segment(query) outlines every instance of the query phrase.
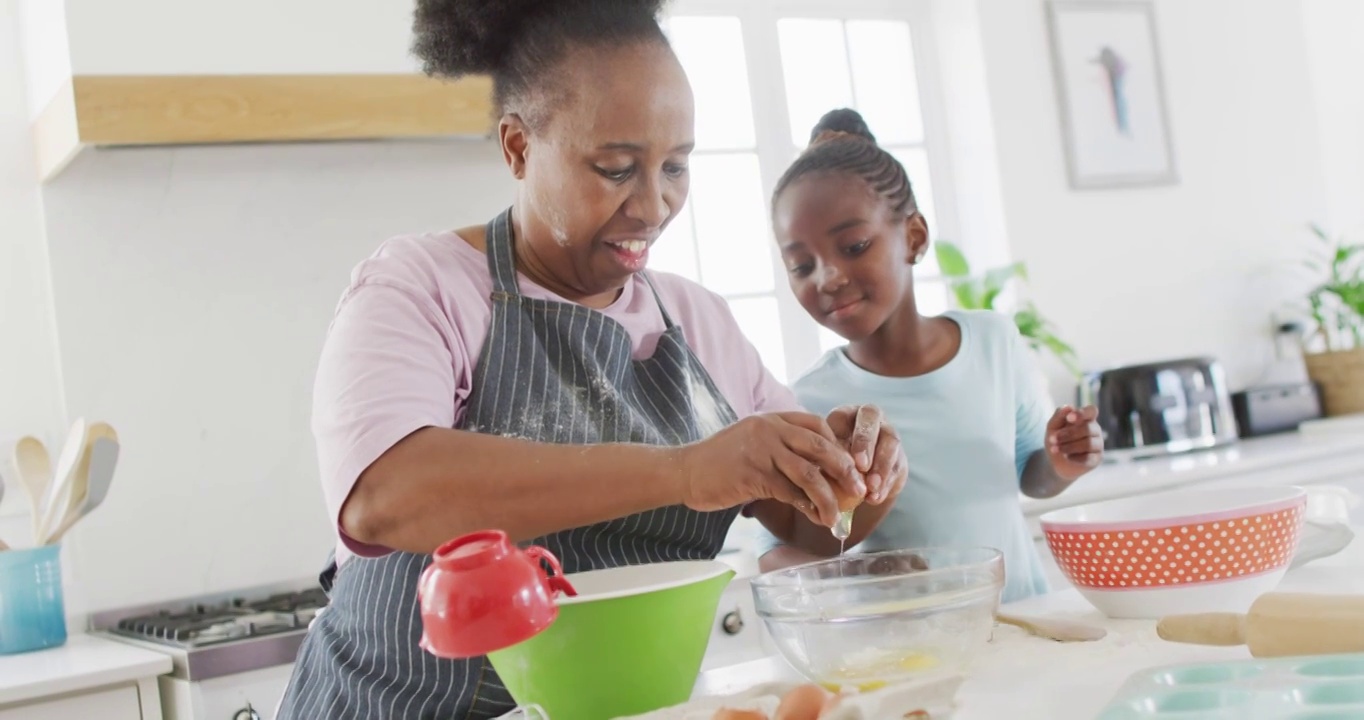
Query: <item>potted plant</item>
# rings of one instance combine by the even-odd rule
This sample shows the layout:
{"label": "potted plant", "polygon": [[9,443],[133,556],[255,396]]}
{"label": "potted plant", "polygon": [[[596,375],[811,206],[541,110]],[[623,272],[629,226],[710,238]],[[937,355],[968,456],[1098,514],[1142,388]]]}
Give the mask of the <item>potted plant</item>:
{"label": "potted plant", "polygon": [[1317,242],[1303,264],[1321,280],[1306,295],[1308,324],[1303,337],[1304,360],[1309,378],[1320,387],[1325,415],[1330,416],[1364,413],[1364,245],[1346,243],[1343,238],[1332,240],[1322,228],[1314,224],[1309,227]]}
{"label": "potted plant", "polygon": [[[1019,262],[988,270],[982,275],[973,275],[968,261],[959,248],[949,242],[939,240],[934,244],[938,263],[959,308],[996,310],[996,302],[1013,279],[1027,280],[1026,266]],[[1073,348],[1059,337],[1050,322],[1044,318],[1032,302],[1025,300],[1013,311],[1012,316],[1021,335],[1034,351],[1051,353],[1078,379],[1081,375],[1077,354]]]}

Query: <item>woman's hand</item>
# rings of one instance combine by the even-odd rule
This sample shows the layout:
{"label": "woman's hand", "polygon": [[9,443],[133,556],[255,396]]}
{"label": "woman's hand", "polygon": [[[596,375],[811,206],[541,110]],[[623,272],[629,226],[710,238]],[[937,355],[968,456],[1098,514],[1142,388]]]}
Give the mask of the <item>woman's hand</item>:
{"label": "woman's hand", "polygon": [[805,413],[790,412],[749,416],[707,439],[682,448],[683,494],[685,504],[694,510],[709,511],[729,508],[756,500],[773,499],[795,507],[813,522],[828,527],[833,525],[838,516],[838,504],[830,482],[838,483],[845,492],[861,497],[867,492],[867,486],[845,445],[824,420]]}
{"label": "woman's hand", "polygon": [[897,431],[885,419],[879,408],[872,405],[847,405],[835,409],[827,416],[827,423],[835,435],[848,449],[859,471],[865,474],[867,491],[866,502],[877,505],[896,497],[903,488],[907,477],[908,464]]}

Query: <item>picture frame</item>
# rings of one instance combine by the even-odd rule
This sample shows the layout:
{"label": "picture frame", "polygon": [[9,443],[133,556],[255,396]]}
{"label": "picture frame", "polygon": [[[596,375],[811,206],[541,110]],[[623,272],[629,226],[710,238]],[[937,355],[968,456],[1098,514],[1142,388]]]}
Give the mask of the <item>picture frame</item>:
{"label": "picture frame", "polygon": [[1179,183],[1167,110],[1153,3],[1148,0],[1048,0],[1048,25],[1069,183],[1075,189],[1170,185]]}

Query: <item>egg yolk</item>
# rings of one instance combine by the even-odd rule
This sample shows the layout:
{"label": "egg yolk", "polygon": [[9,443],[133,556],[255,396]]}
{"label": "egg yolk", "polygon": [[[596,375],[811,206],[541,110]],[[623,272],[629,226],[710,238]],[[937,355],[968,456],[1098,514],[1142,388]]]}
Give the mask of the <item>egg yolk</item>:
{"label": "egg yolk", "polygon": [[939,662],[935,656],[925,653],[912,653],[902,657],[873,665],[835,671],[821,684],[825,689],[835,693],[850,687],[864,693],[883,688],[890,684],[886,679],[856,679],[879,676],[894,676],[909,672],[928,670],[938,666]]}

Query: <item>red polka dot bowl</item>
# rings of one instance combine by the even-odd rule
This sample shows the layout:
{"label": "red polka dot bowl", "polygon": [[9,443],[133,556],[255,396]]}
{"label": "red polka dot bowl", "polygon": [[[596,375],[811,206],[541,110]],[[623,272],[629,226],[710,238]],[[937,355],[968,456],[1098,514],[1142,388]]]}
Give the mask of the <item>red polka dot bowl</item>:
{"label": "red polka dot bowl", "polygon": [[1282,486],[1189,490],[1075,506],[1046,513],[1039,518],[1048,546],[1061,571],[1087,600],[1109,618],[1158,618],[1171,614],[1209,612],[1245,612],[1258,596],[1277,588],[1297,547],[1308,495],[1302,487]]}

